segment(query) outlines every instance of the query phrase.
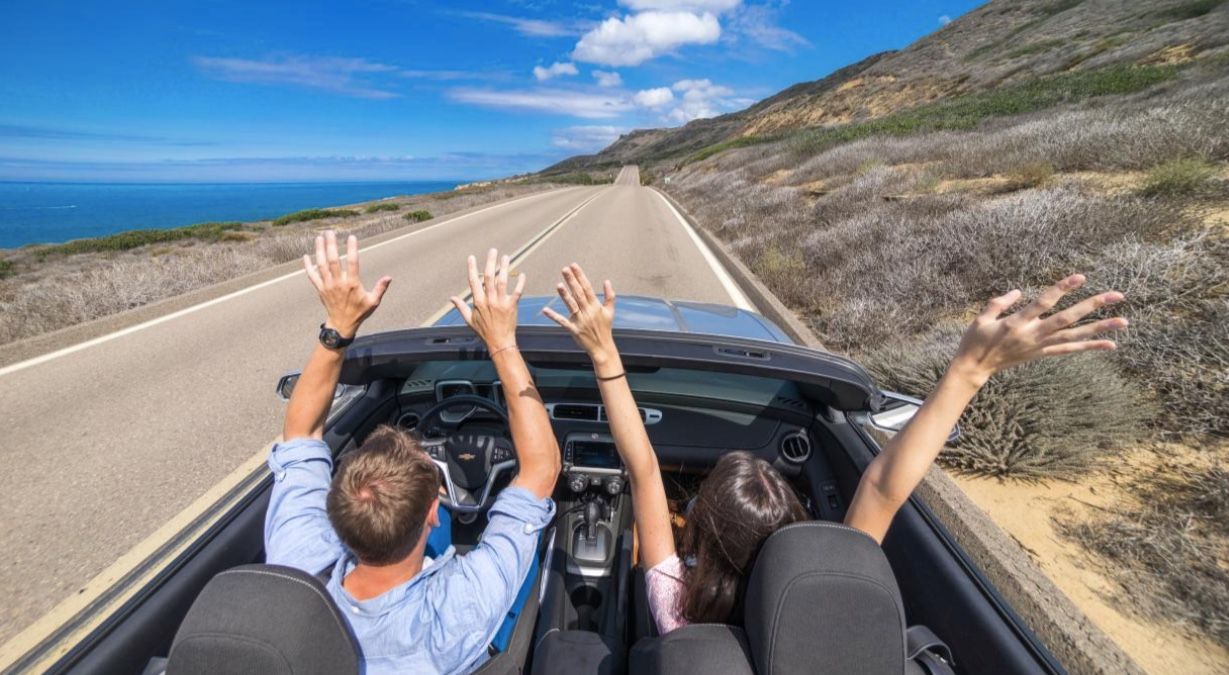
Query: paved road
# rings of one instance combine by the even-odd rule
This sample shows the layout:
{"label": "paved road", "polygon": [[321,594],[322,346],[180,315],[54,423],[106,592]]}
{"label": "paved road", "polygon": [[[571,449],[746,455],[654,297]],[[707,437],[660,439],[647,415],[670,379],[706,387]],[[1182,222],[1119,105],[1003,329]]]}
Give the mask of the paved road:
{"label": "paved road", "polygon": [[[259,451],[279,431],[282,406],[272,394],[278,376],[299,367],[313,345],[322,313],[305,278],[296,275],[138,330],[42,362],[19,364],[0,370],[0,454],[6,470],[0,474],[0,545],[5,561],[0,567],[0,642],[5,641],[93,578]],[[465,287],[464,260],[468,253],[480,254],[493,245],[510,252],[518,251],[571,212],[576,211],[525,255],[517,267],[529,275],[529,294],[551,294],[561,265],[580,261],[594,278],[612,278],[621,292],[742,305],[661,196],[640,185],[636,167],[626,167],[614,185],[563,189],[506,203],[382,243],[362,255],[365,280],[391,273],[395,282],[367,332],[421,324],[439,313],[448,296]]]}

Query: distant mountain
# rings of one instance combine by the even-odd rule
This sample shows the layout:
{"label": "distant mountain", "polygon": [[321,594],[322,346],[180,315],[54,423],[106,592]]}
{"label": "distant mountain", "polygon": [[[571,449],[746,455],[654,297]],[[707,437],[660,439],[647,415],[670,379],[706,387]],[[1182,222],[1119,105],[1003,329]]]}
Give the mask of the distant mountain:
{"label": "distant mountain", "polygon": [[542,171],[544,175],[581,170],[606,169],[629,163],[646,163],[685,157],[706,147],[744,136],[770,135],[800,128],[826,126],[876,118],[911,106],[1043,76],[1120,64],[1182,63],[1229,44],[1229,1],[1215,0],[995,0],[972,11],[902,50],[877,54],[836,71],[819,80],[794,85],[742,111],[694,121],[680,127],[631,131],[597,154],[569,158]]}

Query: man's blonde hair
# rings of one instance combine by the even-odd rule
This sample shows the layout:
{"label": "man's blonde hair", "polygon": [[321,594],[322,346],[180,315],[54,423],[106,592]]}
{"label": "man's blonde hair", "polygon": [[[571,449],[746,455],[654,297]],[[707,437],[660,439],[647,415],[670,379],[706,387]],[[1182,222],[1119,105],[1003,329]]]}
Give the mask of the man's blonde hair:
{"label": "man's blonde hair", "polygon": [[359,448],[342,459],[327,498],[327,516],[342,542],[365,564],[386,565],[403,560],[414,548],[422,537],[428,512],[437,497],[440,483],[438,468],[410,435],[403,430],[382,424],[370,434]]}

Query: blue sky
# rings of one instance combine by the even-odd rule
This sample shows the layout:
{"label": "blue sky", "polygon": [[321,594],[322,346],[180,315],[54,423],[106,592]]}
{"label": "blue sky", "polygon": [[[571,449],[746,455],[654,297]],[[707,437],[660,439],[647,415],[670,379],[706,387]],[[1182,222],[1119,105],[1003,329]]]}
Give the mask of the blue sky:
{"label": "blue sky", "polygon": [[355,0],[351,2],[114,1],[106,2],[6,1],[0,24],[0,180],[163,181],[246,181],[476,179],[536,170],[570,155],[596,151],[630,128],[669,126],[738,109],[800,81],[813,80],[872,53],[905,46],[980,3],[967,0],[864,0],[860,2],[760,0],[611,0],[576,3],[542,0],[451,2],[419,0]]}

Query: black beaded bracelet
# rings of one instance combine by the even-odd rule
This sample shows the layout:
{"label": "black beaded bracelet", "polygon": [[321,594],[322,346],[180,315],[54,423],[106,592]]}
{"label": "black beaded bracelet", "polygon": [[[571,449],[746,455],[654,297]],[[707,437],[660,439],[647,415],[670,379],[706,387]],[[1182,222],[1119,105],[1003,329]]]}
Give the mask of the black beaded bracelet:
{"label": "black beaded bracelet", "polygon": [[625,371],[616,375],[607,377],[603,377],[595,375],[596,380],[600,382],[606,382],[616,380],[627,376]]}

